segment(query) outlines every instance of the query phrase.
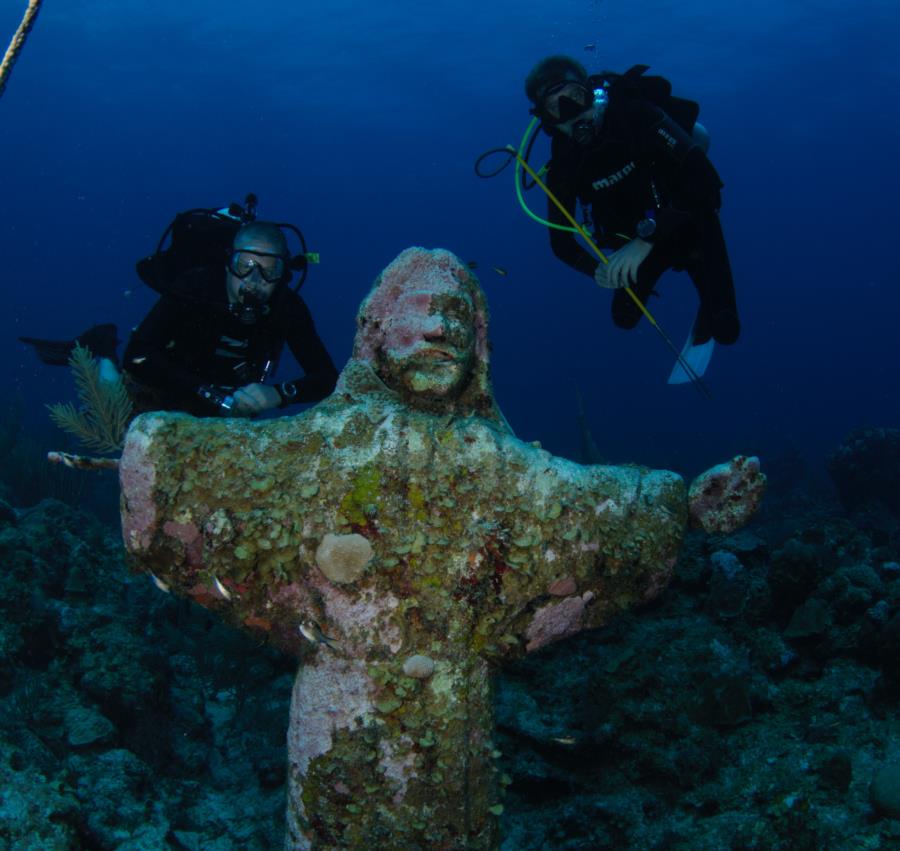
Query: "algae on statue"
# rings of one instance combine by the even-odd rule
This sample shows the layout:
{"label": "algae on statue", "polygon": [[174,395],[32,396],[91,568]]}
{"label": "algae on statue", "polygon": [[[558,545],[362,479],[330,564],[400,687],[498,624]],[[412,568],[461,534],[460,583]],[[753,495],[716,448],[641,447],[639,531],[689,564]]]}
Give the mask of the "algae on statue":
{"label": "algae on statue", "polygon": [[[290,721],[287,848],[496,849],[503,793],[495,767],[491,681],[499,664],[604,621],[661,592],[671,575],[688,519],[688,490],[677,474],[635,467],[583,466],[556,457],[513,436],[494,400],[489,377],[488,318],[484,295],[468,268],[448,251],[408,249],[384,270],[358,312],[355,349],[332,396],[300,416],[264,422],[201,420],[178,414],[142,415],[131,425],[121,465],[123,532],[132,561],[171,588],[221,612],[229,621],[261,632],[302,659],[294,690]],[[758,464],[723,465],[703,487],[703,516],[718,511],[715,496],[728,488],[749,511],[763,490]]]}

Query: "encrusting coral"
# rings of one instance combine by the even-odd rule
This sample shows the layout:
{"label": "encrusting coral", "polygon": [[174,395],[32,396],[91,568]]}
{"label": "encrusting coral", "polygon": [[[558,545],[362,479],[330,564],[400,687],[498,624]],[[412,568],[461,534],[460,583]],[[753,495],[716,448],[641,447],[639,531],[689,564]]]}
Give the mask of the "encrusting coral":
{"label": "encrusting coral", "polygon": [[[359,311],[354,352],[333,395],[301,416],[265,422],[199,420],[176,414],[144,414],[129,429],[120,469],[124,540],[134,566],[152,572],[159,582],[270,638],[302,659],[294,690],[289,731],[288,848],[495,849],[503,805],[493,740],[492,674],[498,665],[610,618],[660,593],[670,578],[689,518],[686,485],[675,473],[634,467],[582,466],[554,456],[513,436],[493,398],[489,376],[486,305],[482,291],[466,266],[448,251],[407,249],[385,269]],[[739,459],[716,470],[714,477],[751,502],[761,494],[759,465]],[[711,500],[708,482],[695,521],[711,523],[726,507]],[[328,557],[325,541],[350,543],[348,559]]]}
{"label": "encrusting coral", "polygon": [[341,583],[352,582],[359,579],[373,555],[372,546],[365,537],[356,533],[345,535],[337,535],[329,534],[324,537],[316,552],[316,564],[332,582]]}

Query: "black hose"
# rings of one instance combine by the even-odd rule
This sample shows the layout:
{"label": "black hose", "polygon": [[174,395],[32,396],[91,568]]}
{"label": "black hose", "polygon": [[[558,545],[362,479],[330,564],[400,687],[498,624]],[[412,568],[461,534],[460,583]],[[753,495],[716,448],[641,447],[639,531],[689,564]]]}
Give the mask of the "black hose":
{"label": "black hose", "polygon": [[[482,178],[492,178],[502,172],[510,163],[516,159],[517,153],[508,146],[500,148],[493,148],[484,152],[476,159],[474,167],[476,175]],[[499,167],[490,172],[484,172],[481,167],[484,160],[493,155],[500,153],[504,154],[508,157]],[[521,178],[523,190],[528,191],[536,185],[532,179],[529,183],[528,173],[523,169]],[[529,160],[533,146],[538,134],[534,132],[528,142],[524,156],[525,162]]]}
{"label": "black hose", "polygon": [[[497,175],[505,169],[511,162],[515,160],[515,151],[511,152],[508,146],[490,149],[481,154],[475,162],[474,169],[477,176],[481,178],[491,178]],[[505,154],[507,158],[502,164],[492,172],[482,172],[481,165],[484,160],[490,156],[498,153]]]}

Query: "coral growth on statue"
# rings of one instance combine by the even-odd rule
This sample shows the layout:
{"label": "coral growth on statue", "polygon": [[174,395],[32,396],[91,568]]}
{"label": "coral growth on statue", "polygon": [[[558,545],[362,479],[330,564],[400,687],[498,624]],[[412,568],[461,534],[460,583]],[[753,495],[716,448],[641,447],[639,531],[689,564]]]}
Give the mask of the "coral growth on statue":
{"label": "coral growth on statue", "polygon": [[[670,578],[690,512],[685,482],[673,473],[636,467],[580,466],[514,438],[494,401],[489,377],[487,309],[482,291],[466,265],[447,251],[405,250],[385,269],[360,309],[354,352],[332,396],[301,416],[259,423],[201,420],[173,414],[144,415],[131,426],[121,467],[125,540],[135,566],[152,572],[160,584],[221,611],[230,621],[258,630],[303,659],[294,690],[289,737],[288,848],[496,848],[503,793],[495,767],[491,683],[497,665],[608,619],[660,593]],[[722,471],[731,506],[718,514],[718,529],[745,519],[736,506],[758,498],[763,480],[757,465],[738,459]],[[705,489],[702,516],[716,515],[715,496]]]}

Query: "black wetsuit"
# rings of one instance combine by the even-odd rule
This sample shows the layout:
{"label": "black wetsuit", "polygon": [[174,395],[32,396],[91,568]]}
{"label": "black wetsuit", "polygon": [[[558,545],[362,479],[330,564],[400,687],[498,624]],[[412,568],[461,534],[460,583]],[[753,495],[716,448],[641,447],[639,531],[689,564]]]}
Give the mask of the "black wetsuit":
{"label": "black wetsuit", "polygon": [[[718,215],[722,182],[702,149],[689,136],[698,111],[695,103],[680,116],[669,116],[652,102],[618,92],[612,88],[602,127],[591,143],[583,147],[561,133],[553,133],[548,187],[575,217],[577,201],[590,210],[595,238],[600,246],[616,250],[634,236],[637,223],[651,212],[657,227],[652,250],[640,266],[633,292],[645,303],[660,275],[668,268],[687,270],[699,294],[700,307],[694,329],[694,342],[703,342],[711,335],[723,344],[736,341],[739,327],[731,269]],[[558,259],[592,277],[599,261],[580,245],[572,232],[550,229],[551,248]],[[632,328],[640,321],[641,312],[623,289],[613,295],[612,318],[619,327]],[[554,204],[549,201],[549,221],[569,225]],[[676,106],[693,102],[674,99]]]}
{"label": "black wetsuit", "polygon": [[301,297],[284,284],[277,288],[270,299],[267,312],[252,324],[245,324],[229,312],[225,284],[225,274],[224,270],[193,270],[190,282],[180,281],[177,290],[188,295],[164,294],[133,333],[127,346],[122,364],[129,392],[140,410],[178,410],[202,416],[223,412],[198,394],[199,388],[210,385],[225,392],[272,377],[285,342],[304,371],[303,377],[277,385],[284,406],[293,402],[316,402],[333,391],[338,373],[316,330],[309,310]]}

